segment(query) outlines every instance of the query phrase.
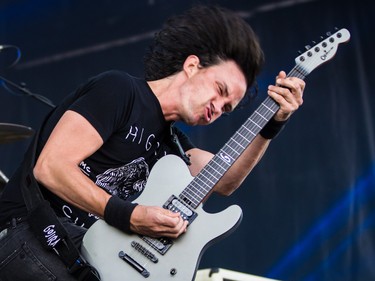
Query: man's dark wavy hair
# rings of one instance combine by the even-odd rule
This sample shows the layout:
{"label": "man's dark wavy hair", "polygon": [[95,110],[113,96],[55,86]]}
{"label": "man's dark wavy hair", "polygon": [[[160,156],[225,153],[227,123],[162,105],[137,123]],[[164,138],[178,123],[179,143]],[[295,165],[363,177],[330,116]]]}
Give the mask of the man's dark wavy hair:
{"label": "man's dark wavy hair", "polygon": [[163,28],[157,33],[145,56],[145,78],[149,81],[157,80],[174,74],[182,70],[183,64],[186,58],[190,55],[195,55],[199,57],[201,66],[206,67],[218,64],[222,61],[231,60],[236,62],[246,77],[248,87],[252,86],[264,62],[264,56],[257,37],[251,27],[240,17],[233,12],[221,7],[213,6],[195,6],[182,15],[175,16],[167,20]]}

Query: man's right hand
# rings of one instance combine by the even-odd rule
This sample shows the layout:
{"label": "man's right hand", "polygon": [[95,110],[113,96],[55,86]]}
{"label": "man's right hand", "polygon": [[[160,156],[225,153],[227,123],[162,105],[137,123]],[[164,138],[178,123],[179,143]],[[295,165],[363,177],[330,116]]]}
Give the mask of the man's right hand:
{"label": "man's right hand", "polygon": [[175,213],[169,210],[159,207],[138,205],[133,211],[130,220],[130,227],[133,232],[144,235],[152,237],[165,237],[176,238],[186,231],[187,229],[188,222],[181,217],[179,213]]}

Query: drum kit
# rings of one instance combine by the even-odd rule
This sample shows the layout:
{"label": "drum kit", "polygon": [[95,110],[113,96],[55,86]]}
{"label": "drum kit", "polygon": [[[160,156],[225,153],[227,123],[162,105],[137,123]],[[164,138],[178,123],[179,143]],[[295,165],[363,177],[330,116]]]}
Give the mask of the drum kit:
{"label": "drum kit", "polygon": [[[32,128],[20,125],[8,123],[0,123],[0,145],[13,142],[31,137],[34,133],[34,130]],[[28,90],[25,85],[19,85],[11,81],[0,75],[0,81],[2,86],[7,90],[12,93],[16,90],[17,92],[30,97],[34,98],[39,101],[51,107],[54,107],[54,105],[50,100],[43,96],[38,94],[35,94]],[[21,50],[17,46],[11,45],[0,45],[0,51],[3,55],[1,57],[0,64],[6,68],[10,68],[17,64],[20,59],[21,55]],[[0,196],[4,188],[4,187],[9,180],[4,173],[0,169]]]}
{"label": "drum kit", "polygon": [[[4,144],[13,142],[31,137],[34,133],[33,129],[29,127],[15,124],[7,123],[0,123],[0,144]],[[4,173],[0,170],[0,194],[4,187],[8,181],[9,180]]]}

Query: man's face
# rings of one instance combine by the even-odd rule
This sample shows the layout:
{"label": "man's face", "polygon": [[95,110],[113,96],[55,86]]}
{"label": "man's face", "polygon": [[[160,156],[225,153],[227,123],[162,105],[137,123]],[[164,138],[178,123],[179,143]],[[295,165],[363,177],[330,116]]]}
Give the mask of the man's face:
{"label": "man's face", "polygon": [[186,123],[190,125],[206,125],[213,122],[224,113],[231,112],[238,104],[244,96],[247,86],[245,76],[235,62],[231,61],[224,61],[217,65],[204,68],[198,66],[188,78],[181,89],[182,104],[181,111],[181,119]]}

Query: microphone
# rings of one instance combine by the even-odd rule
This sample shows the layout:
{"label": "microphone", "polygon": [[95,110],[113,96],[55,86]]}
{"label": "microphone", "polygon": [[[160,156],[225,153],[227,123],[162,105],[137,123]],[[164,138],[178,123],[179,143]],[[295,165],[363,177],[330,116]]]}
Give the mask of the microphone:
{"label": "microphone", "polygon": [[0,53],[1,51],[1,50],[5,49],[9,47],[8,45],[0,45]]}

